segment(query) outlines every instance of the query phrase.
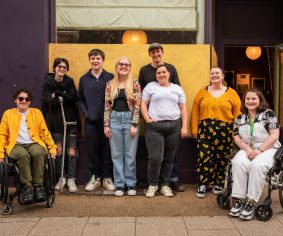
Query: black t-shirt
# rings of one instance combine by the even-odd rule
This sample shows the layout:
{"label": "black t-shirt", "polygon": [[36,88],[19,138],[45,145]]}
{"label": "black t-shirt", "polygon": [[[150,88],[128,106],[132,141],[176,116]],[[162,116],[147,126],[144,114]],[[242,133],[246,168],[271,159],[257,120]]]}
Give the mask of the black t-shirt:
{"label": "black t-shirt", "polygon": [[130,111],[128,106],[125,92],[125,89],[119,89],[119,91],[118,96],[114,99],[114,103],[112,109],[118,111]]}

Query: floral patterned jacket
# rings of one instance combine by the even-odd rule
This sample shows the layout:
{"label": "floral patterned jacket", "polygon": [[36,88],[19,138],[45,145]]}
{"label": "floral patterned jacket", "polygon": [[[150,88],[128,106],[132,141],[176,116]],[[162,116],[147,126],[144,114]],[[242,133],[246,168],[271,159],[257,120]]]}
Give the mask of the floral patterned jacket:
{"label": "floral patterned jacket", "polygon": [[[133,82],[133,89],[134,99],[128,98],[126,94],[126,97],[128,106],[133,115],[132,124],[138,124],[139,122],[140,114],[141,94],[141,88],[138,81],[134,79]],[[110,80],[106,85],[105,93],[105,97],[104,116],[104,127],[109,127],[110,116],[114,103],[114,99],[111,99],[110,96]]]}

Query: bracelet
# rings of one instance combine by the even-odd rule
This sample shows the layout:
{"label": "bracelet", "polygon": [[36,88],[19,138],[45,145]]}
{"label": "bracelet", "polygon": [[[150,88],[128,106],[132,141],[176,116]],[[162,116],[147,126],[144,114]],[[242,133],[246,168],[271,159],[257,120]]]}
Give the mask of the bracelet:
{"label": "bracelet", "polygon": [[261,151],[262,154],[264,152],[262,151],[264,150],[260,149],[260,147],[256,148],[260,151]]}

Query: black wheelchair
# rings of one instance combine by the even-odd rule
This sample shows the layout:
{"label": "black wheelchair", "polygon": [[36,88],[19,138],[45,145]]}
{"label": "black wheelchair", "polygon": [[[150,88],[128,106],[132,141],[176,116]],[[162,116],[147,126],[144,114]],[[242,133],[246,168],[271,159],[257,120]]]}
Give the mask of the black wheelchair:
{"label": "black wheelchair", "polygon": [[[21,183],[19,174],[19,170],[17,166],[16,161],[9,158],[5,155],[3,163],[0,163],[0,183],[1,187],[0,192],[0,199],[5,203],[2,210],[2,214],[7,215],[12,214],[13,210],[13,206],[12,206],[14,198],[17,197],[18,199],[18,203],[22,206],[21,187]],[[46,194],[46,207],[51,208],[55,205],[55,187],[56,181],[55,164],[54,159],[51,158],[50,155],[47,155],[44,168],[44,184],[43,184]],[[13,176],[14,180],[14,185],[17,191],[13,192],[9,192],[9,186],[11,182]],[[36,201],[32,203],[37,203]]]}
{"label": "black wheelchair", "polygon": [[[272,201],[271,196],[272,190],[278,190],[279,195],[279,199],[281,207],[283,208],[283,144],[277,151],[274,156],[274,163],[272,167],[268,172],[266,180],[268,184],[268,194],[263,203],[257,205],[255,209],[254,214],[257,219],[261,221],[268,221],[273,215],[273,211],[271,207]],[[225,209],[230,210],[232,203],[231,192],[232,194],[232,167],[231,162],[227,166],[226,170],[225,185],[223,191],[217,197],[217,203],[219,207]],[[232,157],[234,156],[235,152],[234,154],[233,152]]]}

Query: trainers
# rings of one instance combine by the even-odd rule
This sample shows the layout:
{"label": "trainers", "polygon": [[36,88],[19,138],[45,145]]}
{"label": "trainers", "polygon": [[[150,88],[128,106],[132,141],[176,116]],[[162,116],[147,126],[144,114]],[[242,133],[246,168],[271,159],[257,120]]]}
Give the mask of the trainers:
{"label": "trainers", "polygon": [[47,197],[46,192],[43,186],[37,186],[39,187],[35,187],[34,192],[34,201],[37,202],[41,202],[46,201]]}
{"label": "trainers", "polygon": [[196,196],[200,198],[204,198],[205,197],[206,187],[205,185],[202,185],[198,186],[198,187],[197,191]]}
{"label": "trainers", "polygon": [[212,190],[213,193],[217,195],[221,193],[222,193],[223,189],[223,187],[216,185],[215,185]]}
{"label": "trainers", "polygon": [[154,197],[155,195],[156,190],[157,192],[158,186],[157,185],[153,186],[154,185],[150,185],[148,188],[148,190],[146,194],[146,197]]}
{"label": "trainers", "polygon": [[117,196],[123,196],[124,194],[123,187],[117,187],[115,192],[114,195]]}
{"label": "trainers", "polygon": [[241,213],[242,209],[243,210],[245,203],[245,202],[238,198],[234,198],[234,204],[230,210],[229,215],[233,217],[239,217]]}
{"label": "trainers", "polygon": [[74,178],[70,178],[70,180],[69,178],[67,182],[68,190],[70,193],[74,193],[77,192],[77,188],[75,183],[75,179]]}
{"label": "trainers", "polygon": [[136,195],[136,191],[135,187],[128,187],[127,194],[127,195],[132,196]]}
{"label": "trainers", "polygon": [[97,178],[96,179],[94,175],[92,175],[92,177],[90,181],[86,184],[85,190],[88,191],[92,191],[97,188],[101,186],[101,181],[99,177]]}
{"label": "trainers", "polygon": [[240,214],[239,218],[246,220],[249,220],[253,218],[254,211],[255,207],[255,203],[254,203],[250,200],[244,205],[243,209]]}
{"label": "trainers", "polygon": [[63,177],[62,179],[61,176],[58,182],[55,187],[55,190],[58,191],[59,191],[61,186],[62,186],[62,190],[65,186],[67,181],[66,182],[66,178]]}
{"label": "trainers", "polygon": [[105,178],[103,181],[103,185],[106,189],[110,191],[114,191],[115,189],[115,187],[111,178]]}
{"label": "trainers", "polygon": [[34,202],[34,188],[32,187],[27,187],[20,195],[20,201],[22,205],[25,205],[30,204]]}
{"label": "trainers", "polygon": [[162,186],[160,191],[164,196],[169,197],[173,197],[173,194],[171,188],[168,186]]}

